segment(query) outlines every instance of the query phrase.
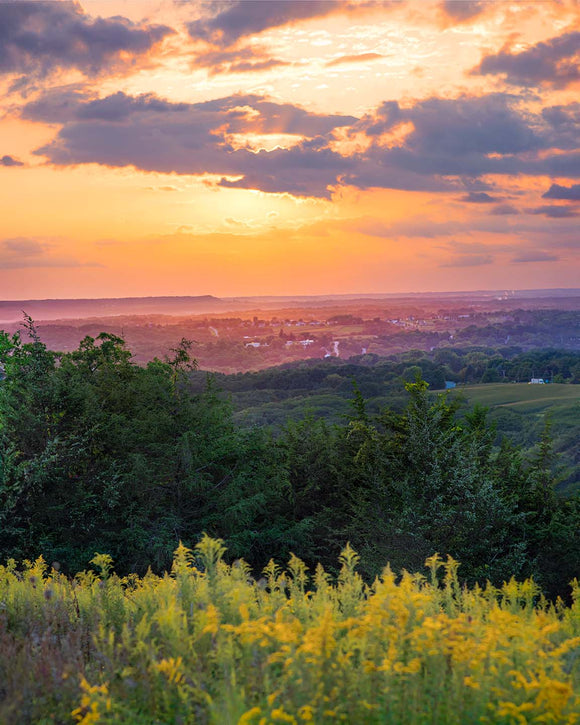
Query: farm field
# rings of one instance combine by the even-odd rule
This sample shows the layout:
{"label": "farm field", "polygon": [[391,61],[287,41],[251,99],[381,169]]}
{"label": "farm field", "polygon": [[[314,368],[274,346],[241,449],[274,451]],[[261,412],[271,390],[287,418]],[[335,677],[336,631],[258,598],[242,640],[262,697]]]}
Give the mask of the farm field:
{"label": "farm field", "polygon": [[480,404],[490,408],[489,418],[497,424],[498,434],[505,435],[528,451],[528,457],[532,459],[547,423],[553,443],[553,450],[556,455],[554,466],[557,471],[558,491],[567,494],[577,493],[580,487],[580,385],[553,384],[502,383],[495,384],[468,385],[452,391],[452,395],[461,395],[469,405]]}
{"label": "farm field", "polygon": [[555,412],[562,410],[577,408],[580,403],[580,386],[563,384],[548,384],[502,383],[496,384],[488,383],[479,385],[468,385],[454,390],[463,393],[471,403],[479,403],[486,406],[507,406],[522,412],[540,414],[553,407]]}

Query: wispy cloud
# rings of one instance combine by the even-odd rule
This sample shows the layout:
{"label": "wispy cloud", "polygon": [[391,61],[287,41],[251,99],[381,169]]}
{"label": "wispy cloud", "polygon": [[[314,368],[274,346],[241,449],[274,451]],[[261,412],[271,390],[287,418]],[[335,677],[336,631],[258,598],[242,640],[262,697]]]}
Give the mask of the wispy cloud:
{"label": "wispy cloud", "polygon": [[289,65],[289,63],[273,57],[263,48],[250,45],[245,47],[232,49],[213,48],[197,54],[193,63],[195,68],[206,68],[211,76],[226,73],[253,73],[262,72]]}
{"label": "wispy cloud", "polygon": [[205,41],[212,44],[224,47],[231,46],[241,39],[259,34],[267,30],[329,15],[338,12],[354,12],[363,10],[369,7],[381,5],[385,7],[396,4],[387,0],[381,3],[371,2],[367,0],[266,0],[232,0],[228,3],[216,4],[218,12],[212,16],[199,18],[187,24],[187,29],[192,39]]}
{"label": "wispy cloud", "polygon": [[452,258],[451,260],[445,261],[440,264],[441,267],[477,267],[492,264],[494,260],[492,254],[467,254]]}
{"label": "wispy cloud", "polygon": [[542,215],[553,218],[568,218],[578,216],[580,215],[580,211],[570,206],[550,205],[544,205],[542,206],[530,209],[530,213]]}
{"label": "wispy cloud", "polygon": [[326,63],[326,67],[332,67],[343,64],[357,63],[373,61],[383,59],[385,56],[379,53],[371,52],[358,54],[344,55],[331,60]]}
{"label": "wispy cloud", "polygon": [[552,253],[541,251],[524,251],[511,259],[512,262],[517,263],[549,262],[554,262],[559,260],[559,256]]}
{"label": "wispy cloud", "polygon": [[71,256],[58,254],[58,249],[55,250],[55,245],[35,238],[20,237],[0,239],[0,269],[51,268],[61,268],[88,266],[102,266],[92,262],[81,262]]}

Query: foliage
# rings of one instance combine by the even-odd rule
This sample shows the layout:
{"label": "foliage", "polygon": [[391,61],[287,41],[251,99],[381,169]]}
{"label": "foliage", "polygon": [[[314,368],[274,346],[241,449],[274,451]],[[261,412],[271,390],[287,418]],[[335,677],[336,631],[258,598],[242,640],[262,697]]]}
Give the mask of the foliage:
{"label": "foliage", "polygon": [[193,540],[202,529],[227,536],[232,550],[242,549],[255,560],[254,550],[265,544],[252,541],[252,532],[260,531],[267,541],[269,503],[284,483],[266,437],[234,429],[228,405],[217,394],[211,378],[201,393],[192,397],[186,386],[186,374],[192,363],[188,356],[188,341],[184,340],[166,363],[155,359],[145,367],[134,365],[122,339],[106,333],[82,341],[77,351],[57,356],[45,349],[29,320],[33,341],[23,344],[19,336],[0,338],[0,353],[7,377],[0,385],[0,550],[6,556],[33,557],[41,552],[50,560],[58,560],[69,571],[85,566],[95,550],[108,550],[125,571],[145,571],[150,564],[159,569],[168,567],[177,539]]}
{"label": "foliage", "polygon": [[[462,581],[497,584],[511,576],[533,576],[549,597],[567,596],[567,582],[577,574],[580,548],[573,530],[580,527],[580,507],[576,499],[564,500],[555,493],[555,450],[551,430],[546,428],[536,453],[528,460],[516,447],[500,443],[483,407],[464,412],[455,398],[432,393],[421,376],[406,384],[406,403],[397,410],[385,407],[376,415],[365,397],[373,381],[368,377],[358,380],[343,418],[331,424],[310,415],[289,423],[274,436],[267,428],[238,428],[230,405],[210,375],[195,394],[189,384],[195,362],[189,358],[189,341],[184,338],[167,361],[154,360],[145,367],[136,366],[121,337],[105,333],[84,339],[76,351],[57,355],[47,350],[27,318],[29,343],[17,336],[0,335],[0,360],[7,376],[0,383],[0,556],[23,560],[43,555],[47,561],[59,562],[64,572],[78,571],[91,561],[105,572],[106,561],[94,559],[95,551],[108,551],[121,574],[168,571],[178,540],[192,547],[203,531],[225,540],[231,557],[244,557],[256,573],[273,557],[286,560],[292,552],[312,568],[318,561],[334,574],[338,555],[348,540],[359,551],[361,575],[370,583],[389,560],[396,571],[421,569],[423,560],[436,550],[462,561]],[[290,388],[297,377],[313,388],[328,377],[328,368],[304,367],[281,377]],[[415,373],[421,354],[406,353],[399,372]],[[263,373],[265,386],[279,379],[276,370]],[[382,362],[382,375],[393,375],[394,362]],[[440,364],[456,364],[447,357]]]}
{"label": "foliage", "polygon": [[546,603],[532,580],[469,588],[459,586],[457,561],[433,555],[425,562],[429,576],[406,573],[398,579],[387,566],[369,586],[356,571],[358,556],[349,545],[341,552],[336,580],[318,564],[312,576],[303,561],[292,555],[285,572],[271,560],[259,581],[252,579],[246,562],[225,563],[223,542],[205,536],[192,552],[181,544],[174,554],[172,576],[98,576],[87,570],[69,580],[41,559],[18,568],[13,561],[0,569],[0,668],[0,720],[7,725],[56,722],[135,724],[181,723],[257,725],[280,723],[385,723],[413,725],[421,723],[575,723],[580,706],[580,591],[574,582],[574,601],[570,608]]}

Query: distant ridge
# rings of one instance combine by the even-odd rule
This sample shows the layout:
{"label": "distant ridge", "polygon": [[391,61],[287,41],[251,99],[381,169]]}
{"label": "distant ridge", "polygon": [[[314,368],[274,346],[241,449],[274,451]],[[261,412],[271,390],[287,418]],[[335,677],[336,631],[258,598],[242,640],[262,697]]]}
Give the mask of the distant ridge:
{"label": "distant ridge", "polygon": [[0,322],[15,322],[21,320],[24,312],[36,320],[67,319],[134,314],[151,314],[155,313],[176,314],[201,314],[220,311],[235,307],[235,303],[210,295],[200,296],[163,296],[89,299],[59,299],[0,301]]}
{"label": "distant ridge", "polygon": [[531,299],[554,300],[580,297],[580,288],[557,288],[532,290],[486,290],[443,292],[363,293],[314,295],[244,296],[222,298],[211,295],[189,296],[150,296],[144,297],[22,300],[0,301],[0,323],[13,323],[21,321],[24,311],[36,321],[40,321],[155,314],[176,315],[200,315],[221,312],[238,312],[244,310],[277,309],[282,306],[290,308],[306,305],[321,308],[342,302],[375,302],[387,301],[412,302],[436,300],[462,301],[470,302],[496,300],[524,301]]}

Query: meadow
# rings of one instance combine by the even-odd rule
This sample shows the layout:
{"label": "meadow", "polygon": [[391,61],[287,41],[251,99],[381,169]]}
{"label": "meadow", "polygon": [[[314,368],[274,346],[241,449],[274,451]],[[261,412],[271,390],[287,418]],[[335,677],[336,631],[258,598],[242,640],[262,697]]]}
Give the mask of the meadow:
{"label": "meadow", "polygon": [[340,556],[338,577],[331,578],[320,565],[312,573],[293,555],[284,571],[271,560],[257,582],[242,559],[226,565],[223,542],[204,536],[193,551],[179,545],[170,574],[117,577],[110,556],[95,554],[91,569],[69,579],[40,559],[18,568],[13,560],[0,570],[0,721],[5,724],[102,723],[153,725],[160,723],[193,723],[253,725],[320,723],[464,724],[577,723],[580,717],[580,591],[573,582],[573,604],[547,603],[532,580],[471,588],[459,585],[456,561],[432,556],[427,560],[428,576],[406,573],[397,578],[387,566],[371,585],[365,584],[356,569],[358,556],[348,545]]}
{"label": "meadow", "polygon": [[491,407],[498,406],[507,406],[523,413],[542,414],[549,408],[554,408],[558,414],[577,411],[580,404],[580,386],[560,384],[499,383],[464,386],[460,389],[469,401]]}
{"label": "meadow", "polygon": [[478,385],[466,385],[456,390],[471,405],[479,404],[488,407],[490,411],[490,420],[495,422],[499,433],[505,434],[529,451],[528,455],[532,456],[547,422],[553,441],[553,447],[558,456],[556,462],[557,490],[567,495],[578,493],[580,477],[580,459],[578,445],[578,427],[580,419],[580,386],[563,384],[490,383]]}

